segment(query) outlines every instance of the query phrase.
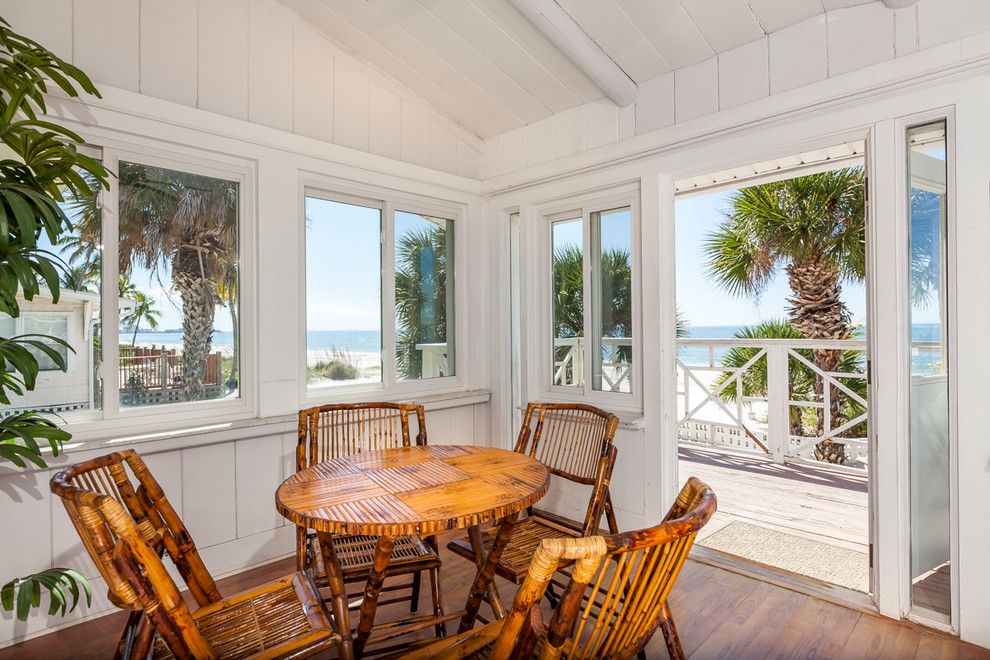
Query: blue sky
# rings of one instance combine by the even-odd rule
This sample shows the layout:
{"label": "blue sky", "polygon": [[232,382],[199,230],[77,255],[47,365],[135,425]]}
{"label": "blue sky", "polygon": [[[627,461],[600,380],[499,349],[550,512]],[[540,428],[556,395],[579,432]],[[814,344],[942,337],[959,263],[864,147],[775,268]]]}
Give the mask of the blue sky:
{"label": "blue sky", "polygon": [[[678,199],[675,203],[675,232],[677,281],[676,292],[678,309],[687,323],[696,326],[727,325],[752,325],[767,320],[786,318],[786,299],[790,294],[785,273],[780,268],[770,285],[758,300],[733,296],[720,289],[708,276],[703,248],[706,237],[723,221],[732,189],[710,194]],[[865,322],[866,310],[865,288],[863,284],[845,282],[843,286],[843,299],[850,311],[852,321],[857,324]]]}

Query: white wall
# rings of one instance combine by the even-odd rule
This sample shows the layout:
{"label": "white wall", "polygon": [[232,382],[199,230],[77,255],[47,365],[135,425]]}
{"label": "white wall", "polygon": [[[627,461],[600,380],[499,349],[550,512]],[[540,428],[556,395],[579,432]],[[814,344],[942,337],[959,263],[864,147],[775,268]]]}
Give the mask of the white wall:
{"label": "white wall", "polygon": [[340,49],[287,8],[271,0],[0,0],[0,14],[18,31],[32,37],[84,70],[96,83],[122,89],[340,145],[473,178],[479,177],[481,140],[437,112],[409,89]]}
{"label": "white wall", "polygon": [[637,102],[623,109],[605,99],[588,103],[485,141],[483,176],[485,180],[621,141],[765,99],[924,50],[954,43],[956,60],[961,61],[968,57],[962,39],[990,29],[990,3],[983,0],[921,0],[916,6],[893,11],[876,2],[832,10],[720,54],[704,62],[672,71],[640,84]]}

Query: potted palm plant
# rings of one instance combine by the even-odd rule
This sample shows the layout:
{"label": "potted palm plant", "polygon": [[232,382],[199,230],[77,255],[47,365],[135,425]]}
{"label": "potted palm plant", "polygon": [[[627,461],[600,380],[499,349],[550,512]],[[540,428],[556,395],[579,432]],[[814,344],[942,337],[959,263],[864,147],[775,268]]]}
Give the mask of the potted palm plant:
{"label": "potted palm plant", "polygon": [[[98,161],[79,152],[82,137],[44,118],[46,111],[45,96],[53,86],[72,98],[83,93],[100,96],[88,76],[36,42],[18,34],[0,17],[0,243],[0,313],[16,319],[20,314],[19,298],[30,301],[45,289],[57,304],[62,283],[73,278],[58,255],[43,246],[58,244],[60,237],[71,229],[71,221],[59,203],[66,202],[84,203],[108,185],[108,174]],[[57,456],[70,436],[49,414],[39,410],[0,415],[0,460],[22,469],[31,465],[46,468],[46,450]],[[70,569],[56,568],[9,580],[0,590],[0,600],[5,610],[15,610],[18,619],[26,619],[31,609],[40,606],[44,592],[49,594],[49,615],[62,614],[75,607],[83,593],[89,602],[90,588],[83,577]],[[0,406],[11,406],[12,398],[34,389],[39,370],[38,354],[48,357],[63,371],[66,367],[65,358],[53,345],[72,349],[61,339],[40,335],[0,336]]]}

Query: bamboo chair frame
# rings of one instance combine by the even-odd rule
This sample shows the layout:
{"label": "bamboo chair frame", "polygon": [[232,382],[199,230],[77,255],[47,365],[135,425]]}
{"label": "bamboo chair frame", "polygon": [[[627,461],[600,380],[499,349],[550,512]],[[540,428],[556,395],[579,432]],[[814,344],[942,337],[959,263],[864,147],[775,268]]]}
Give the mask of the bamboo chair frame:
{"label": "bamboo chair frame", "polygon": [[[507,616],[474,630],[431,643],[402,657],[409,659],[487,657],[502,658],[628,658],[642,653],[658,627],[666,628],[671,614],[666,600],[697,535],[717,509],[717,498],[708,486],[693,477],[688,480],[662,523],[649,529],[604,536],[542,540]],[[538,606],[556,571],[565,563],[573,565],[565,591],[546,624]],[[671,659],[685,658],[677,636],[666,640]]]}
{"label": "bamboo chair frame", "polygon": [[[378,402],[321,405],[299,411],[296,469],[300,471],[320,462],[359,452],[412,446],[410,417],[415,416],[418,428],[415,438],[415,446],[424,446],[428,443],[424,406],[415,404]],[[428,571],[431,584],[431,596],[434,616],[444,615],[439,554],[435,537],[400,537],[396,543],[386,577],[412,574],[411,583],[384,586],[381,591],[393,592],[410,589],[408,596],[394,596],[379,601],[379,605],[409,601],[411,613],[418,611],[423,571]],[[365,582],[372,567],[377,537],[341,537],[334,554],[341,562],[341,572],[345,584]],[[315,581],[322,588],[329,586],[321,565],[325,560],[316,535],[301,527],[297,527],[296,553],[298,570],[313,569]],[[436,627],[437,637],[446,634],[445,623]]]}
{"label": "bamboo chair frame", "polygon": [[[499,576],[520,585],[526,577],[529,560],[542,540],[566,535],[585,537],[599,533],[601,518],[605,515],[610,533],[618,533],[618,527],[609,491],[611,477],[617,453],[613,443],[619,420],[615,415],[589,405],[533,402],[528,404],[515,447],[516,452],[527,454],[544,464],[552,474],[577,484],[593,486],[584,520],[579,522],[530,508],[528,517],[518,522],[496,571]],[[447,547],[456,554],[470,560],[477,560],[475,549],[466,536],[450,541]],[[493,532],[489,529],[480,541],[487,551],[493,540]],[[552,587],[546,594],[552,604],[555,596]]]}
{"label": "bamboo chair frame", "polygon": [[[60,497],[85,547],[107,584],[111,603],[145,617],[127,657],[166,657],[189,658],[243,657],[257,653],[266,658],[311,656],[340,644],[342,638],[333,631],[313,583],[301,572],[223,600],[188,531],[138,454],[130,449],[77,464],[52,476],[50,490]],[[194,613],[189,609],[161,559],[168,552],[199,607]],[[267,627],[256,620],[258,606],[272,615]],[[235,625],[239,613],[249,613],[253,626]],[[137,489],[127,473],[128,467],[138,483]]]}

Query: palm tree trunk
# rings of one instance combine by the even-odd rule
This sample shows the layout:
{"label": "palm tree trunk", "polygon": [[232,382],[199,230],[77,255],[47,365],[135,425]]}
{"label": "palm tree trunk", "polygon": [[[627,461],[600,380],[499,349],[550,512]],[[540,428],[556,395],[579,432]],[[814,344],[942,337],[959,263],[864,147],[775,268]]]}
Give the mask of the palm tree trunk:
{"label": "palm tree trunk", "polygon": [[236,302],[236,296],[233,289],[229,288],[228,307],[230,312],[232,323],[232,335],[233,347],[231,373],[228,382],[228,386],[238,387],[239,367],[239,343],[238,338],[239,332]]}
{"label": "palm tree trunk", "polygon": [[198,400],[204,397],[205,366],[211,349],[216,297],[215,284],[202,276],[198,258],[193,249],[181,249],[173,262],[173,283],[178,291],[182,302],[183,324],[183,342],[182,371],[183,387],[188,400]]}
{"label": "palm tree trunk", "polygon": [[[787,266],[789,285],[793,295],[788,299],[790,324],[810,339],[844,340],[851,336],[853,330],[848,311],[841,299],[841,275],[836,267],[824,255]],[[817,459],[840,464],[846,462],[845,445],[830,438],[816,444],[815,455]],[[841,413],[838,391],[831,390],[831,405],[829,411],[819,410],[816,434],[824,434],[824,415],[829,414],[833,429],[838,425]],[[822,372],[834,372],[842,351],[830,350],[816,350],[813,355],[816,365]],[[820,377],[815,380],[814,388],[817,401],[823,401],[825,381]]]}
{"label": "palm tree trunk", "polygon": [[132,350],[136,345],[136,334],[137,336],[140,321],[139,317],[135,322],[134,328],[132,336],[132,346],[131,344]]}

